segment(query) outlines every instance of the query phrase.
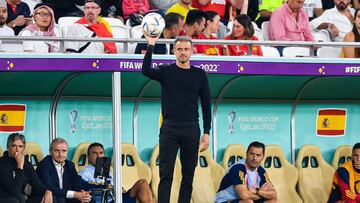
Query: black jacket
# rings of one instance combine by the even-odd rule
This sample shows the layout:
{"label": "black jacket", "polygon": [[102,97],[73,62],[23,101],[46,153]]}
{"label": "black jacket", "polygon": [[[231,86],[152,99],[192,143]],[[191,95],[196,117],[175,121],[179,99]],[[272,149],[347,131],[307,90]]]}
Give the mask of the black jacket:
{"label": "black jacket", "polygon": [[17,164],[15,159],[8,156],[8,152],[5,150],[3,157],[0,158],[0,197],[16,197],[21,203],[25,202],[25,196],[24,189],[27,184],[31,185],[32,189],[31,196],[44,195],[46,188],[42,183],[36,173],[31,163],[26,160],[25,161],[23,169],[17,168]]}

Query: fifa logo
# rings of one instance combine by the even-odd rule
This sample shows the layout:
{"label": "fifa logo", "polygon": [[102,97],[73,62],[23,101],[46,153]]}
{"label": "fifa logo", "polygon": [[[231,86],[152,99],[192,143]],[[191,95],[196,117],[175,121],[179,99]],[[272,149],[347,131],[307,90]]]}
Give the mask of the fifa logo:
{"label": "fifa logo", "polygon": [[8,122],[8,115],[5,113],[3,113],[0,118],[0,123],[3,124],[7,124]]}

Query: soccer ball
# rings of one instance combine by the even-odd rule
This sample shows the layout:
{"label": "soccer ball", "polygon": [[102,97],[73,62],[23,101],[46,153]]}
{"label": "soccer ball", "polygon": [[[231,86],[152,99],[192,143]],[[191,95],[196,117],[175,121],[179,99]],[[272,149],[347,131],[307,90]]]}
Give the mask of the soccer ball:
{"label": "soccer ball", "polygon": [[144,34],[151,37],[155,37],[160,36],[165,26],[165,22],[163,18],[160,14],[156,13],[148,13],[143,19],[141,24],[142,28]]}

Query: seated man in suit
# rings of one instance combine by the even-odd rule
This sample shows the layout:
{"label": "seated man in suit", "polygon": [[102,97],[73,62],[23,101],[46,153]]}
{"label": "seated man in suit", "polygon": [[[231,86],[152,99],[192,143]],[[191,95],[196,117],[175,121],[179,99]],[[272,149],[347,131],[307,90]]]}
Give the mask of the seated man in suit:
{"label": "seated man in suit", "polygon": [[[24,135],[17,133],[13,133],[8,136],[7,143],[7,150],[0,159],[0,203],[31,203],[29,202],[37,203],[41,202],[44,203],[52,203],[52,195],[51,191],[47,190],[45,186],[41,182],[32,166],[30,162],[28,162],[24,155],[26,143]],[[31,191],[27,189],[31,187]]]}
{"label": "seated man in suit", "polygon": [[[94,178],[95,169],[96,161],[98,157],[104,157],[104,148],[102,144],[96,142],[89,145],[87,152],[89,165],[85,168],[79,172],[79,175],[86,181],[91,184],[105,184],[103,179]],[[129,191],[125,192],[123,190],[123,202],[136,202],[135,198],[141,203],[154,203],[153,198],[151,190],[146,180],[140,179],[142,180],[137,181],[134,185]],[[93,193],[93,200],[97,203],[101,203],[102,194],[97,194]],[[113,184],[111,173],[110,176],[110,184]],[[111,198],[108,197],[108,202],[111,202]]]}
{"label": "seated man in suit", "polygon": [[91,196],[89,191],[85,191],[91,186],[86,182],[78,175],[73,162],[67,160],[68,148],[68,143],[64,139],[60,138],[55,138],[52,142],[50,146],[50,155],[46,156],[38,165],[36,171],[38,175],[47,188],[51,190],[56,203],[81,202],[90,202]]}

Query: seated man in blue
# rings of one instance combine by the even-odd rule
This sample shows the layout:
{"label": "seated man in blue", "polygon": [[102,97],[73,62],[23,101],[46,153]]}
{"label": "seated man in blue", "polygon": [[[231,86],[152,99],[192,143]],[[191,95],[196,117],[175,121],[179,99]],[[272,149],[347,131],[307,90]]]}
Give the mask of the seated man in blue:
{"label": "seated man in blue", "polygon": [[52,193],[56,203],[85,202],[90,202],[91,198],[90,191],[84,191],[89,189],[91,186],[78,175],[73,162],[67,160],[68,148],[68,143],[64,139],[60,138],[55,138],[50,145],[50,151],[51,155],[46,156],[38,165],[36,171],[39,177],[44,184]]}
{"label": "seated man in blue", "polygon": [[[95,169],[96,161],[98,157],[104,157],[104,148],[102,144],[96,142],[89,145],[87,152],[89,165],[85,168],[79,172],[79,175],[86,181],[90,184],[97,185],[104,185],[104,179],[94,178]],[[123,201],[121,202],[128,203],[135,203],[137,199],[139,203],[154,203],[152,193],[148,184],[146,180],[138,180],[131,189],[127,192],[123,190]],[[101,192],[97,192],[93,191],[92,196],[93,202],[98,203],[102,203],[102,199],[103,195]],[[107,192],[107,203],[113,202],[113,200]],[[109,178],[110,185],[113,185],[113,181],[110,173],[110,180]]]}
{"label": "seated man in blue", "polygon": [[253,202],[260,203],[264,202],[269,203],[273,203],[278,202],[276,190],[270,181],[268,176],[264,168],[260,164],[264,157],[265,149],[265,145],[262,143],[256,141],[251,143],[248,147],[245,160],[242,159],[230,167],[226,172],[221,182],[220,187],[216,195],[215,202],[218,203],[248,203]]}

